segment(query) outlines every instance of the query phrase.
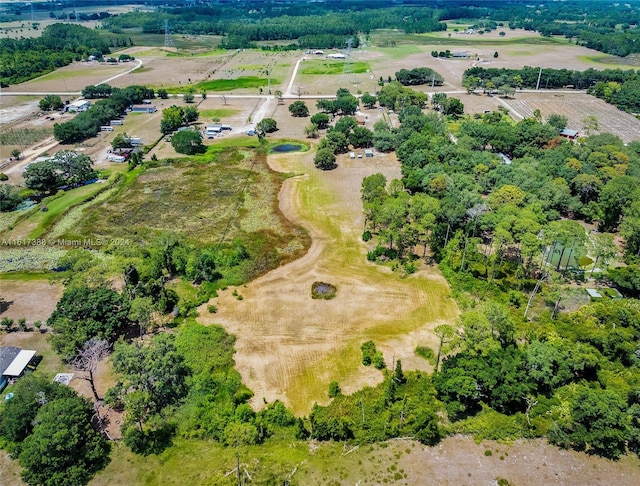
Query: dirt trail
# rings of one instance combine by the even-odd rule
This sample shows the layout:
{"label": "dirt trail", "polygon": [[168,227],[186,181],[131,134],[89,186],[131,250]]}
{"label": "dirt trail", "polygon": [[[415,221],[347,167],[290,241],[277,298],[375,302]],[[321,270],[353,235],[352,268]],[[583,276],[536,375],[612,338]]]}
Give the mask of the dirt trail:
{"label": "dirt trail", "polygon": [[[313,167],[312,153],[269,156],[269,163],[273,170],[301,174],[284,182],[279,197],[281,210],[287,218],[308,230],[313,242],[306,255],[236,290],[243,298],[239,301],[232,294],[232,289],[224,290],[213,302],[219,309],[215,315],[206,314],[206,306],[201,307],[200,323],[220,323],[238,338],[236,345],[236,363],[244,382],[255,392],[254,405],[259,408],[265,401],[283,400],[299,414],[307,413],[314,401],[326,403],[328,382],[336,379],[347,394],[367,384],[374,384],[382,380],[381,372],[360,365],[360,343],[373,338],[390,364],[393,359],[401,358],[406,369],[419,368],[428,369],[428,364],[413,354],[416,344],[436,346],[431,329],[441,322],[457,316],[455,304],[448,297],[446,282],[433,268],[404,279],[386,268],[368,263],[365,258],[366,248],[360,238],[363,222],[360,188],[363,176],[382,171],[388,179],[400,177],[399,163],[391,157],[345,161],[335,171],[321,172]],[[338,295],[329,301],[311,299],[311,284],[319,280],[338,285]]]}

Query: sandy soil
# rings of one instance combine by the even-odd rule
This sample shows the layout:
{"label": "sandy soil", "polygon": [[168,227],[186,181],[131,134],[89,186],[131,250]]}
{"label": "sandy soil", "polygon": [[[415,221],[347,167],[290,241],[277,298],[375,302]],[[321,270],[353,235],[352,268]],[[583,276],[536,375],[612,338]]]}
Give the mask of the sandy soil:
{"label": "sandy soil", "polygon": [[25,317],[29,322],[33,322],[37,320],[44,321],[50,316],[62,294],[64,288],[58,283],[53,284],[45,280],[33,280],[29,281],[11,280],[0,280],[0,294],[5,301],[5,303],[0,313],[0,317],[8,317],[15,320]]}

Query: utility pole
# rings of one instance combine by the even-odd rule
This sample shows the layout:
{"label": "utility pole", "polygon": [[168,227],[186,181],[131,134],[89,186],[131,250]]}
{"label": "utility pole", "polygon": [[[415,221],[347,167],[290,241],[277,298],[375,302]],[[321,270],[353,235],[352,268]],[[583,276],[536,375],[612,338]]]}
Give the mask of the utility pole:
{"label": "utility pole", "polygon": [[267,69],[268,83],[268,94],[271,95],[270,80],[270,71],[271,70]]}
{"label": "utility pole", "polygon": [[538,90],[540,85],[542,70],[542,65],[540,68],[538,77],[536,86],[536,90]]}

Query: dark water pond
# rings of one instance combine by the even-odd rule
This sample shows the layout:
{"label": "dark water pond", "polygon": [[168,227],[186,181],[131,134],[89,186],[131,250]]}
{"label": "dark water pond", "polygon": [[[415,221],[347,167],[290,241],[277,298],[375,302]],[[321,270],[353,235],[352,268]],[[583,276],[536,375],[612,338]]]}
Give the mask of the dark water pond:
{"label": "dark water pond", "polygon": [[283,153],[299,151],[303,149],[303,146],[298,144],[280,144],[282,145],[277,145],[271,148],[271,152],[276,153]]}

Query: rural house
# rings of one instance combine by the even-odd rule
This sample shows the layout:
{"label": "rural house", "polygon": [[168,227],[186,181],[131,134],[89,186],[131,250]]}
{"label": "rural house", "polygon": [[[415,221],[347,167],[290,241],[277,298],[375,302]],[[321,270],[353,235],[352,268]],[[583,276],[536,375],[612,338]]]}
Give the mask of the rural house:
{"label": "rural house", "polygon": [[64,111],[67,112],[81,112],[85,111],[90,108],[91,102],[87,100],[81,99],[82,100],[77,100],[66,105]]}
{"label": "rural house", "polygon": [[138,105],[133,105],[131,108],[131,112],[138,113],[154,113],[157,111],[157,107],[155,105],[145,104],[142,104]]}

